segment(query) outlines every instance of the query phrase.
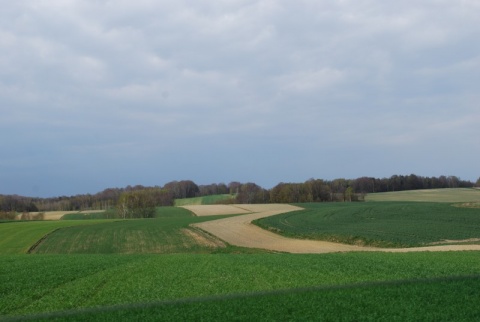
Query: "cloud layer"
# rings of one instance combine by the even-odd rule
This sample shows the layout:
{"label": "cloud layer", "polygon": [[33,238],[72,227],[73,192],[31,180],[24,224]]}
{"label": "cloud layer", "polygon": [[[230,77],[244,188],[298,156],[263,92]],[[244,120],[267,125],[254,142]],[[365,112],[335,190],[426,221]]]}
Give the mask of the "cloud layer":
{"label": "cloud layer", "polygon": [[268,188],[281,181],[303,181],[309,178],[357,177],[364,175],[382,177],[394,174],[453,175],[469,180],[478,178],[480,108],[478,88],[480,81],[480,6],[477,1],[405,1],[394,3],[379,1],[298,1],[294,3],[244,0],[208,2],[198,1],[44,1],[16,1],[4,5],[0,14],[0,126],[0,192],[44,196],[96,192],[107,187],[131,184],[162,185],[170,180],[191,179],[200,184],[216,182],[253,181]]}

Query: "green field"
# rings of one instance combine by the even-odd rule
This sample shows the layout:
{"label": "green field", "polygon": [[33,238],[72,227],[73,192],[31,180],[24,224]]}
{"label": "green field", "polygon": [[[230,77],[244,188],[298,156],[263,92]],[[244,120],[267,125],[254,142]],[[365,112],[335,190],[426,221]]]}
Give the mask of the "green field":
{"label": "green field", "polygon": [[175,206],[199,205],[212,205],[222,203],[231,203],[233,199],[234,201],[235,196],[230,194],[223,194],[219,195],[211,195],[207,196],[190,198],[180,199],[176,199],[175,202]]}
{"label": "green field", "polygon": [[200,245],[192,236],[185,233],[190,224],[220,218],[221,217],[190,217],[146,219],[136,219],[96,224],[85,227],[72,227],[61,229],[50,235],[35,249],[33,253],[42,254],[133,254],[156,253],[208,253],[216,251],[218,247]]}
{"label": "green field", "polygon": [[135,305],[117,306],[104,308],[39,315],[34,316],[35,321],[127,321],[135,320],[148,321],[352,321],[477,321],[480,315],[477,305],[480,299],[478,291],[480,284],[480,276],[469,276],[454,278],[424,280],[418,281],[399,281],[366,285],[352,285],[345,287],[320,287],[248,294],[231,295],[227,297],[201,298],[167,301]]}
{"label": "green field", "polygon": [[[214,247],[201,244],[191,233],[218,241],[215,237],[187,228],[190,223],[216,219],[223,216],[196,217],[183,208],[163,207],[157,209],[157,217],[152,219],[124,220],[73,220],[0,223],[0,320],[13,321],[159,321],[303,321],[307,320],[380,321],[471,321],[480,319],[480,251],[452,252],[390,253],[367,252],[307,255],[271,253],[227,245]],[[480,238],[480,208],[454,207],[448,203],[388,202],[366,202],[362,203],[347,203],[301,204],[306,210],[268,218],[290,229],[298,229],[304,236],[318,238],[318,228],[327,228],[335,238],[344,237],[346,242],[412,246],[447,239]],[[24,253],[42,239],[30,255]]]}
{"label": "green field", "polygon": [[[157,255],[2,255],[0,270],[0,314],[10,317],[93,307],[91,312],[69,312],[76,319],[119,320],[177,320],[185,318],[192,320],[249,320],[253,317],[275,320],[291,319],[295,320],[314,319],[321,317],[348,320],[364,320],[396,316],[398,320],[415,317],[420,320],[449,320],[453,317],[470,319],[478,315],[480,261],[478,252],[452,252],[448,253],[412,253],[400,254],[378,253],[347,253],[320,255],[265,254],[239,254],[195,255],[191,254]],[[65,313],[58,313],[61,319]]]}
{"label": "green field", "polygon": [[409,247],[426,245],[447,240],[462,240],[480,237],[480,209],[476,208],[454,207],[447,203],[415,202],[368,202],[366,203],[324,203],[298,204],[306,210],[302,210],[260,219],[254,222],[261,227],[290,237],[323,240],[352,244],[366,245],[384,247]]}
{"label": "green field", "polygon": [[450,189],[436,189],[414,190],[394,192],[376,193],[367,194],[365,198],[366,201],[411,201],[434,202],[445,202],[449,203],[460,202],[480,202],[480,189],[468,188],[454,188]]}
{"label": "green field", "polygon": [[31,252],[35,254],[145,254],[154,253],[158,254],[177,253],[247,252],[259,252],[256,250],[244,249],[226,244],[216,238],[198,230],[189,227],[190,224],[228,217],[232,215],[220,216],[207,216],[201,217],[193,216],[191,212],[183,208],[173,207],[159,207],[155,219],[103,220],[80,220],[84,223],[90,223],[90,225],[72,226],[57,229],[44,238]]}
{"label": "green field", "polygon": [[97,221],[93,222],[89,221],[78,221],[13,221],[0,223],[0,254],[17,254],[26,253],[30,248],[34,244],[46,235],[61,228],[83,225],[91,225],[95,223],[101,223],[101,221]]}

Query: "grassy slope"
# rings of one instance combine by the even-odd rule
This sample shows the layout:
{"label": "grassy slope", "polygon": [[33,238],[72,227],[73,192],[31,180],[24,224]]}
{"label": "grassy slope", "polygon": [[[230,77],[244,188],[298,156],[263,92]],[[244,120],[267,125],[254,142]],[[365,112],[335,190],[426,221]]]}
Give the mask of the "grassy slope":
{"label": "grassy slope", "polygon": [[87,254],[138,253],[202,253],[215,251],[217,248],[199,245],[194,238],[182,232],[182,229],[188,228],[189,224],[199,222],[222,218],[223,216],[190,217],[146,219],[130,220],[104,223],[82,227],[72,227],[59,230],[49,236],[35,249],[35,253],[40,254],[46,253],[55,254],[78,254],[83,253]]}
{"label": "grassy slope", "polygon": [[[159,207],[157,211],[157,219],[140,219],[116,221],[104,221],[97,224],[86,226],[71,227],[58,230],[51,234],[33,251],[37,254],[125,254],[160,253],[208,253],[220,251],[215,247],[202,245],[198,243],[192,235],[187,234],[183,231],[191,224],[230,216],[213,216],[199,217],[193,216],[191,212],[183,208],[173,207]],[[227,247],[224,252],[241,250],[233,247]]]}
{"label": "grassy slope", "polygon": [[222,194],[220,195],[214,195],[199,197],[192,198],[178,199],[175,200],[175,206],[197,205],[211,205],[216,204],[222,201],[229,200],[233,199],[235,197],[229,194]]}
{"label": "grassy slope", "polygon": [[277,231],[283,235],[304,238],[334,241],[353,244],[358,243],[384,247],[417,246],[444,240],[460,240],[480,237],[480,209],[454,207],[446,203],[392,202],[372,203],[338,203],[300,204],[305,210],[278,215],[261,219],[255,222],[259,226]]}
{"label": "grassy slope", "polygon": [[[60,228],[81,225],[89,225],[94,224],[93,222],[81,221],[26,221],[24,222],[17,221],[13,222],[6,222],[0,223],[0,254],[17,254],[26,253],[30,247],[47,234]],[[94,223],[99,223],[102,221],[97,221]]]}
{"label": "grassy slope", "polygon": [[[396,307],[397,314],[413,314],[409,306],[426,314],[452,314],[452,292],[457,296],[455,309],[472,314],[472,310],[478,311],[478,280],[465,279],[468,282],[449,283],[450,277],[478,275],[480,271],[479,252],[452,252],[448,253],[412,253],[400,254],[378,253],[350,253],[315,255],[269,254],[231,255],[193,255],[189,254],[161,255],[5,255],[1,257],[0,276],[0,314],[12,316],[99,306],[146,303],[203,297],[201,301],[171,302],[165,312],[165,306],[126,310],[123,320],[130,318],[155,318],[155,314],[164,314],[167,319],[179,319],[190,310],[200,310],[196,316],[206,320],[218,319],[226,314],[245,314],[243,320],[247,320],[254,313],[261,315],[263,310],[277,321],[287,308],[297,317],[314,316],[322,312],[335,315],[339,318],[373,316],[373,309],[389,314]],[[221,299],[204,299],[209,296],[275,291],[286,290],[280,294],[249,295]],[[365,287],[358,283],[404,281],[390,287],[372,285]],[[97,319],[118,318],[115,312],[107,311],[106,315],[94,315]],[[446,277],[446,282],[439,281],[427,282],[427,287],[423,279]],[[297,288],[319,287],[324,289],[298,292]],[[323,287],[346,286],[329,291]]]}
{"label": "grassy slope", "polygon": [[433,189],[417,190],[393,192],[377,193],[367,194],[366,201],[415,201],[438,202],[446,202],[450,203],[457,202],[480,202],[480,189],[457,188],[455,189]]}
{"label": "grassy slope", "polygon": [[80,312],[69,312],[35,317],[36,321],[125,321],[137,320],[148,321],[295,321],[477,321],[480,317],[480,310],[478,309],[480,276],[453,279],[413,281],[368,285],[354,285],[344,288],[316,288],[304,290],[288,290],[283,292],[263,293],[244,296],[240,295],[227,298],[195,299],[184,301],[171,301],[124,307],[115,307],[87,310]]}

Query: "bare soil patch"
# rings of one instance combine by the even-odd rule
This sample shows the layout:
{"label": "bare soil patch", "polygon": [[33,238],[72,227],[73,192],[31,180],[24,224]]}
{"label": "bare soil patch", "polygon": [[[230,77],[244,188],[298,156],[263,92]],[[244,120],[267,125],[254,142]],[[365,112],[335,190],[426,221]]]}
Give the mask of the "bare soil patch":
{"label": "bare soil patch", "polygon": [[436,242],[430,243],[427,245],[435,245],[448,244],[452,244],[471,243],[476,243],[480,242],[480,238],[469,238],[471,239],[455,240],[448,240],[448,239]]}
{"label": "bare soil patch", "polygon": [[197,216],[204,216],[221,215],[240,214],[244,214],[252,212],[247,209],[240,207],[240,205],[189,205],[185,206],[180,206],[193,212]]}
{"label": "bare soil patch", "polygon": [[[380,248],[356,246],[323,241],[305,240],[288,238],[263,229],[251,223],[253,220],[292,211],[301,210],[302,208],[286,204],[268,204],[264,205],[234,205],[248,212],[254,212],[243,215],[210,221],[191,225],[214,235],[230,244],[243,247],[258,248],[281,252],[296,253],[321,253],[363,251],[402,252],[429,251],[450,251],[473,250],[480,250],[480,245],[452,245],[430,246],[410,248]],[[216,205],[212,206],[196,206],[198,211],[204,215],[220,214],[221,210],[215,210]],[[202,210],[201,207],[211,207]]]}
{"label": "bare soil patch", "polygon": [[222,241],[214,236],[210,235],[199,229],[192,228],[190,229],[181,229],[182,233],[191,238],[199,245],[208,247],[217,248],[225,248],[226,244]]}

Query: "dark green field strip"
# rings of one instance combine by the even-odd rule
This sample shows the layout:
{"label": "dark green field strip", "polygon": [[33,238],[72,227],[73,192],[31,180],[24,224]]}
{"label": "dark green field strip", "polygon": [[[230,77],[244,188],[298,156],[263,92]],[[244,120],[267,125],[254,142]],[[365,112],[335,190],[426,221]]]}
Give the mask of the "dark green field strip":
{"label": "dark green field strip", "polygon": [[107,307],[80,311],[60,312],[52,314],[22,317],[22,320],[49,321],[176,321],[373,321],[472,321],[480,319],[480,309],[478,305],[480,301],[480,276],[472,276],[423,280],[414,280],[364,284],[339,287],[321,287],[305,289],[297,289],[251,294],[243,294],[220,297],[212,297],[180,300],[155,303]]}
{"label": "dark green field strip", "polygon": [[108,219],[108,213],[104,212],[101,212],[97,213],[76,213],[66,214],[62,216],[61,220],[91,220],[104,219]]}
{"label": "dark green field strip", "polygon": [[381,203],[340,203],[300,204],[305,210],[272,216],[255,221],[257,225],[267,229],[271,229],[283,235],[292,237],[325,240],[354,244],[358,243],[369,245],[387,247],[401,247],[418,246],[443,240],[459,240],[475,238],[480,238],[480,209],[454,207],[450,204],[440,203],[394,202],[383,202]]}
{"label": "dark green field strip", "polygon": [[253,292],[261,292],[297,288],[343,285],[349,285],[359,283],[461,276],[480,274],[480,252],[449,252],[445,253],[410,253],[400,254],[378,253],[348,253],[316,255],[270,254],[231,255],[194,255],[188,254],[156,255],[5,255],[0,257],[0,314],[10,316],[105,306],[141,303]]}
{"label": "dark green field strip", "polygon": [[190,224],[194,223],[223,218],[229,216],[213,216],[197,217],[191,216],[188,210],[180,208],[174,209],[181,209],[172,216],[172,212],[160,213],[156,219],[140,219],[117,221],[110,221],[88,226],[71,227],[58,230],[51,234],[36,247],[33,252],[39,254],[104,254],[121,253],[125,254],[156,253],[209,253],[215,251],[213,247],[203,245],[182,230],[188,228]]}
{"label": "dark green field strip", "polygon": [[156,210],[156,217],[159,218],[166,218],[173,217],[177,218],[182,217],[192,217],[194,216],[192,212],[191,211],[184,208],[179,207],[175,207],[171,206],[173,207],[157,207]]}
{"label": "dark green field strip", "polygon": [[60,228],[82,225],[91,225],[101,223],[101,221],[24,221],[16,221],[12,222],[8,222],[0,223],[0,254],[17,254],[26,253],[30,247],[47,234]]}

